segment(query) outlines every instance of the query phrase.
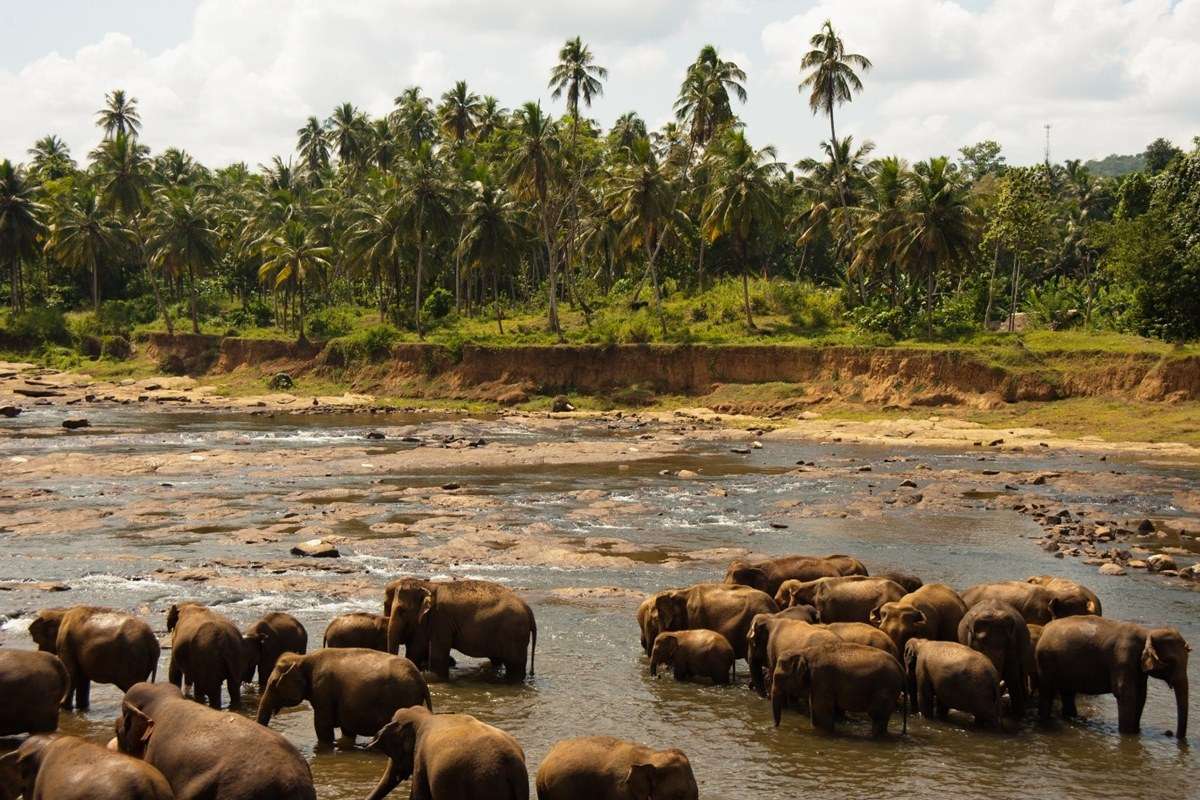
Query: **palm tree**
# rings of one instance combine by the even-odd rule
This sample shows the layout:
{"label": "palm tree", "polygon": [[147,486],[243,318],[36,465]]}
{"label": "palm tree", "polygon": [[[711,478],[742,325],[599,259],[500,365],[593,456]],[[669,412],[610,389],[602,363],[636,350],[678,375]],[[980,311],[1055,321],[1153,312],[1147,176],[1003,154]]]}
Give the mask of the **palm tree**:
{"label": "palm tree", "polygon": [[826,20],[821,30],[810,39],[811,50],[803,56],[801,63],[802,68],[810,71],[800,83],[798,88],[802,95],[806,89],[810,90],[809,104],[813,114],[822,113],[829,115],[831,140],[837,141],[834,113],[835,107],[852,100],[854,93],[861,92],[864,86],[854,68],[867,72],[872,65],[869,59],[859,54],[845,52],[844,43],[834,30],[830,21]]}
{"label": "palm tree", "polygon": [[75,173],[76,165],[70,154],[69,147],[62,139],[55,135],[48,135],[37,140],[32,148],[27,151],[31,158],[31,165],[32,171],[38,178],[40,182],[60,179]]}
{"label": "palm tree", "polygon": [[23,172],[6,159],[0,162],[0,253],[7,259],[10,272],[11,307],[15,312],[24,308],[24,296],[21,267],[21,261],[31,259],[37,253],[37,240],[45,228],[42,219],[46,208],[35,199],[35,189],[27,181]]}
{"label": "palm tree", "polygon": [[704,203],[702,213],[702,231],[710,242],[722,236],[729,236],[742,271],[744,302],[747,326],[750,331],[756,330],[749,298],[748,277],[751,270],[750,249],[752,241],[764,229],[778,223],[781,214],[773,182],[782,170],[774,148],[769,146],[755,151],[741,130],[729,130],[712,156],[713,170],[712,189]]}
{"label": "palm tree", "polygon": [[103,129],[105,138],[111,138],[116,135],[126,135],[136,138],[140,132],[141,124],[140,114],[137,109],[137,99],[126,95],[125,90],[118,89],[106,95],[104,108],[97,112],[97,126]]}
{"label": "palm tree", "polygon": [[719,128],[734,121],[736,117],[732,109],[731,95],[744,104],[748,97],[744,84],[748,76],[735,62],[723,60],[713,45],[706,45],[701,50],[695,62],[689,67],[674,106],[676,119],[687,125],[689,141],[692,148],[703,146],[714,136]]}
{"label": "palm tree", "polygon": [[465,210],[463,234],[457,247],[469,268],[487,269],[491,274],[496,322],[500,335],[504,334],[499,297],[499,275],[502,269],[512,266],[520,255],[524,234],[520,222],[520,207],[505,189],[493,185],[488,181],[480,181],[473,184],[473,199]]}
{"label": "palm tree", "polygon": [[397,143],[391,124],[386,118],[380,118],[372,121],[370,128],[371,136],[369,148],[369,158],[371,162],[379,171],[384,172],[391,170],[399,154]]}
{"label": "palm tree", "polygon": [[336,107],[326,124],[331,142],[340,162],[349,169],[355,169],[365,163],[368,149],[369,131],[366,116],[350,103],[346,102]]}
{"label": "palm tree", "polygon": [[482,98],[477,116],[476,141],[487,141],[496,132],[504,128],[507,123],[507,111],[501,107],[498,99],[491,95],[487,95]]}
{"label": "palm tree", "polygon": [[975,249],[978,230],[975,215],[969,204],[966,183],[954,164],[946,157],[936,157],[916,165],[910,175],[905,217],[902,227],[900,252],[905,262],[917,273],[924,273],[927,282],[926,299],[927,336],[932,336],[932,313],[938,272],[943,267],[963,263]]}
{"label": "palm tree", "polygon": [[465,81],[460,80],[455,83],[453,87],[442,95],[442,103],[438,110],[439,121],[444,134],[457,144],[462,145],[470,135],[477,131],[477,121],[482,109],[482,102],[477,94],[469,90]]}
{"label": "palm tree", "polygon": [[105,139],[90,155],[102,204],[106,210],[115,211],[130,217],[140,212],[144,204],[144,195],[149,185],[149,148],[141,144],[133,136],[118,131],[113,137]]}
{"label": "palm tree", "polygon": [[623,114],[614,122],[608,137],[610,147],[618,154],[623,150],[634,146],[637,141],[648,138],[648,133],[645,121],[635,112],[631,111]]}
{"label": "palm tree", "polygon": [[330,149],[327,131],[316,116],[309,116],[305,124],[297,130],[297,150],[305,169],[307,177],[311,185],[318,185],[322,173],[328,168],[330,159]]}
{"label": "palm tree", "polygon": [[395,297],[399,296],[401,268],[411,237],[412,228],[404,207],[397,200],[398,189],[394,179],[382,186],[376,181],[371,183],[365,192],[354,200],[347,212],[347,227],[344,239],[348,256],[357,268],[369,268],[376,283],[381,323],[385,319],[387,300],[385,289],[385,276],[390,276]]}
{"label": "palm tree", "polygon": [[434,140],[437,129],[437,119],[430,99],[422,95],[420,86],[413,86],[404,90],[394,101],[395,106],[390,116],[390,121],[398,136],[409,151],[415,151],[423,144]]}
{"label": "palm tree", "polygon": [[299,221],[293,220],[279,230],[276,234],[263,248],[263,254],[266,260],[259,269],[259,280],[277,291],[282,288],[298,297],[298,341],[306,342],[304,327],[305,311],[305,288],[310,277],[318,277],[330,268],[329,259],[334,249],[320,243],[315,231],[309,229]]}
{"label": "palm tree", "polygon": [[906,208],[904,204],[909,181],[907,164],[899,158],[887,157],[876,162],[871,181],[870,190],[866,195],[863,207],[857,210],[859,232],[855,239],[854,255],[849,269],[860,277],[860,286],[865,284],[869,274],[888,269],[890,273],[891,304],[894,308],[898,302],[898,293],[896,269]]}
{"label": "palm tree", "polygon": [[133,232],[116,217],[108,212],[94,189],[88,188],[66,198],[57,206],[46,247],[46,253],[68,267],[90,273],[93,305],[93,311],[99,311],[100,302],[99,275],[101,266],[110,264],[129,250],[133,243]]}
{"label": "palm tree", "polygon": [[423,338],[421,314],[422,290],[424,279],[424,264],[430,234],[442,233],[450,222],[453,199],[449,172],[444,162],[437,158],[430,144],[426,143],[414,153],[412,159],[405,161],[397,181],[399,189],[395,199],[409,223],[410,234],[416,250],[416,262],[414,318],[418,336]]}
{"label": "palm tree", "polygon": [[168,274],[184,274],[187,279],[190,297],[190,310],[194,333],[199,334],[198,309],[198,277],[219,261],[217,233],[212,226],[210,211],[203,196],[190,187],[180,187],[173,189],[161,189],[155,195],[153,209],[148,220],[150,235],[148,244],[151,260]]}
{"label": "palm tree", "polygon": [[186,151],[177,148],[169,147],[153,160],[152,171],[158,183],[163,184],[185,184],[192,183],[199,174],[202,169]]}

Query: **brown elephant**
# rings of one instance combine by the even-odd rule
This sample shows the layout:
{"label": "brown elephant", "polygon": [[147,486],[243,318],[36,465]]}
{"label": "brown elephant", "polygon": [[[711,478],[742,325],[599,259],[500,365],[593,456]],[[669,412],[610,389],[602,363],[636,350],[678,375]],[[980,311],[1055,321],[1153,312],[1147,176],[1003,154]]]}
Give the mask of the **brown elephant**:
{"label": "brown elephant", "polygon": [[687,588],[660,592],[655,599],[655,607],[662,632],[695,629],[707,629],[722,634],[733,648],[737,658],[745,658],[747,653],[746,637],[754,615],[761,613],[773,614],[779,610],[770,595],[747,586],[706,583]]}
{"label": "brown elephant", "polygon": [[709,677],[716,685],[727,685],[732,682],[736,658],[732,648],[723,635],[710,630],[686,630],[660,633],[654,643],[650,660],[650,675],[656,677],[658,665],[671,665],[675,679],[679,681],[686,681],[696,676]]}
{"label": "brown elephant", "polygon": [[758,614],[753,617],[747,636],[747,655],[752,687],[763,697],[767,696],[769,688],[767,682],[771,677],[780,654],[801,649],[815,643],[836,643],[840,640],[827,627],[785,617],[781,611],[776,614]]}
{"label": "brown elephant", "polygon": [[1076,615],[1087,615],[1099,610],[1099,602],[1075,583],[1076,590],[1065,584],[1051,586],[1020,581],[1003,581],[976,585],[965,591],[962,596],[964,603],[970,607],[984,600],[994,600],[1007,603],[1017,610],[1029,624],[1045,625],[1053,619]]}
{"label": "brown elephant", "polygon": [[905,591],[911,593],[921,588],[924,584],[921,578],[906,572],[895,570],[889,570],[877,573],[877,576],[889,579],[903,587]]}
{"label": "brown elephant", "polygon": [[373,736],[389,721],[396,710],[422,704],[432,711],[432,703],[426,682],[414,664],[405,657],[362,648],[323,648],[306,655],[288,653],[281,656],[260,699],[257,721],[268,726],[272,716],[282,708],[298,705],[307,700],[313,709],[315,731],[320,745],[331,746],[335,741],[335,728],[351,740],[356,736]]}
{"label": "brown elephant", "polygon": [[149,764],[74,736],[57,736],[35,735],[24,741],[15,753],[26,800],[174,800],[175,796],[164,776]]}
{"label": "brown elephant", "polygon": [[967,609],[962,600],[951,588],[943,584],[928,584],[896,601],[883,604],[871,613],[870,622],[878,627],[891,638],[901,653],[909,638],[924,638],[939,641],[958,641],[958,630],[959,624]]}
{"label": "brown elephant", "polygon": [[185,699],[178,688],[169,684],[138,683],[126,692],[116,724],[116,741],[119,751],[140,758],[163,774],[178,800],[316,800],[308,763],[283,736],[238,714],[218,711]]}
{"label": "brown elephant", "polygon": [[860,576],[844,576],[835,578],[826,578],[805,582],[784,581],[775,597],[781,609],[806,604],[816,607],[822,623],[845,622],[868,622],[872,610],[885,603],[900,599],[906,594],[903,587],[887,578]]}
{"label": "brown elephant", "polygon": [[[1102,604],[1097,594],[1089,588],[1072,580],[1055,576],[1045,575],[1027,577],[1026,582],[1032,584],[1046,587],[1056,594],[1064,606],[1069,609],[1078,609],[1082,608],[1084,613],[1102,616]],[[1071,614],[1062,614],[1066,616]]]}
{"label": "brown elephant", "polygon": [[844,642],[815,644],[781,654],[772,675],[771,695],[774,724],[778,727],[786,700],[790,697],[807,697],[813,727],[832,734],[839,712],[866,712],[872,721],[873,735],[880,736],[886,735],[890,719],[899,705],[903,710],[903,732],[907,732],[907,705],[905,701],[905,675],[900,663],[887,653],[872,647]]}
{"label": "brown elephant", "polygon": [[23,733],[45,733],[57,730],[60,704],[65,704],[70,685],[68,673],[61,660],[51,653],[3,648],[0,652],[0,720],[0,737]]}
{"label": "brown elephant", "polygon": [[1040,683],[1039,710],[1042,720],[1048,720],[1055,695],[1061,696],[1063,717],[1070,718],[1076,716],[1075,695],[1079,693],[1093,695],[1112,693],[1117,698],[1119,729],[1123,733],[1138,733],[1150,677],[1161,679],[1174,690],[1177,714],[1176,737],[1186,739],[1188,716],[1188,683],[1187,666],[1190,647],[1175,628],[1151,628],[1101,617],[1076,615],[1052,621],[1045,626],[1037,644],[1036,655]]}
{"label": "brown elephant", "polygon": [[867,571],[860,561],[849,556],[838,555],[823,557],[792,555],[752,562],[741,559],[734,560],[729,566],[724,577],[724,583],[728,584],[748,586],[774,596],[783,582],[787,580],[809,581],[822,577],[836,577],[846,575],[868,575]]}
{"label": "brown elephant", "polygon": [[646,656],[650,656],[653,644],[661,630],[656,608],[658,594],[654,594],[645,598],[638,607],[636,614],[640,633],[640,643]]}
{"label": "brown elephant", "polygon": [[815,607],[810,605],[797,605],[777,611],[774,617],[785,619],[793,619],[815,624],[820,624],[820,617],[819,613]]}
{"label": "brown elephant", "polygon": [[172,633],[172,649],[168,672],[169,682],[181,688],[185,682],[193,686],[194,696],[198,702],[207,702],[214,709],[221,709],[221,687],[223,683],[227,686],[231,707],[239,707],[241,700],[241,684],[244,673],[244,660],[242,634],[230,619],[204,606],[193,603],[171,605],[167,615],[167,630]]}
{"label": "brown elephant", "polygon": [[986,655],[958,642],[933,641],[921,638],[911,638],[905,643],[904,662],[907,673],[909,697],[915,699],[921,714],[927,718],[947,718],[950,710],[956,709],[972,714],[976,725],[999,727],[1002,713],[1000,674]]}
{"label": "brown elephant", "polygon": [[828,623],[820,626],[832,633],[843,641],[869,646],[883,651],[894,657],[899,659],[899,652],[894,642],[882,631],[866,623],[850,622],[852,623]]}
{"label": "brown elephant", "polygon": [[1033,656],[1029,628],[1020,613],[1010,605],[996,600],[983,600],[970,608],[960,621],[958,635],[959,642],[987,656],[1004,681],[1010,696],[1010,713],[1016,717],[1022,717],[1026,707],[1028,684],[1028,668]]}
{"label": "brown elephant", "polygon": [[78,606],[69,608],[46,609],[39,612],[28,631],[40,650],[58,655],[67,669],[71,687],[63,706],[69,709],[74,705],[84,711],[90,706],[90,682],[113,684],[124,691],[137,682],[155,679],[160,652],[160,645],[150,626],[141,618],[113,609],[88,606]]}
{"label": "brown elephant", "polygon": [[656,750],[643,745],[606,736],[590,736],[558,741],[540,764],[535,780],[538,800],[699,800],[698,788],[688,757],[678,749]]}
{"label": "brown elephant", "polygon": [[1032,697],[1039,692],[1039,684],[1035,653],[1038,642],[1045,626],[1029,624],[1027,626],[1030,642],[1030,649],[1026,660],[1027,690],[1027,699]]}
{"label": "brown elephant", "polygon": [[423,706],[398,710],[367,748],[385,752],[389,759],[384,775],[366,800],[380,800],[411,775],[411,800],[469,800],[473,798],[487,798],[491,800],[529,800],[528,776],[523,749],[512,736],[465,714],[434,714]]}
{"label": "brown elephant", "polygon": [[264,688],[280,656],[284,653],[294,653],[303,654],[307,652],[308,634],[303,624],[289,614],[281,612],[269,612],[243,631],[243,657],[245,666],[242,678],[244,682],[251,682],[257,670],[259,688]]}
{"label": "brown elephant", "polygon": [[323,635],[323,647],[332,648],[366,648],[388,653],[387,635],[388,631],[388,617],[365,612],[354,612],[335,617],[326,628]]}
{"label": "brown elephant", "polygon": [[448,680],[452,648],[468,656],[489,658],[495,666],[503,665],[508,682],[521,682],[526,676],[525,659],[529,655],[529,674],[533,674],[537,639],[537,628],[534,615],[527,603],[509,588],[489,581],[469,580],[442,582],[417,579],[402,579],[389,584],[386,605],[389,609],[388,650],[396,654],[404,642],[407,656],[420,667],[425,665],[443,680]]}

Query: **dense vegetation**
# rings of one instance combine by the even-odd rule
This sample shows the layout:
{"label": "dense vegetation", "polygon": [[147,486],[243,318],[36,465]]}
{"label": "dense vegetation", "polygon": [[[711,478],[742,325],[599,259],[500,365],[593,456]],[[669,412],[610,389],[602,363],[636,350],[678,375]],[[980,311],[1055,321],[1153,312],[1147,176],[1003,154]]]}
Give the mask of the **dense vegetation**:
{"label": "dense vegetation", "polygon": [[153,155],[144,143],[136,98],[114,90],[95,119],[103,137],[80,167],[61,139],[51,134],[34,143],[24,164],[0,161],[0,262],[10,287],[4,333],[9,343],[80,345],[90,354],[122,357],[135,326],[265,335],[282,330],[319,339],[349,336],[368,350],[382,351],[399,336],[428,334],[511,340],[644,341],[775,337],[857,332],[875,343],[907,338],[949,339],[982,329],[1028,322],[1041,326],[1130,331],[1176,340],[1200,337],[1200,144],[1188,154],[1159,139],[1138,160],[1138,169],[1118,179],[1094,174],[1078,162],[1009,167],[997,143],[987,141],[911,165],[896,157],[876,157],[872,143],[837,134],[836,110],[860,92],[871,61],[850,52],[828,23],[812,38],[798,89],[814,113],[828,117],[830,135],[817,156],[790,166],[751,141],[736,112],[747,97],[747,74],[708,45],[684,71],[672,122],[654,132],[632,111],[605,131],[586,115],[608,75],[578,37],[565,43],[549,83],[563,116],[532,102],[510,111],[459,81],[435,102],[415,86],[400,93],[390,114],[375,119],[344,102],[325,121],[312,116],[298,129],[296,152],[253,170],[240,162],[212,170],[175,147]]}

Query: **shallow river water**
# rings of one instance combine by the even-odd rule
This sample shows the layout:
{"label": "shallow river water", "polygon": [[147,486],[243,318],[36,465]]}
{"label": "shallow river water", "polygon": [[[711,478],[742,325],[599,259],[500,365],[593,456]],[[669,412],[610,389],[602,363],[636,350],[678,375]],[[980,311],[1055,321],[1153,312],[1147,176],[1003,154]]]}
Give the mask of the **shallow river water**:
{"label": "shallow river water", "polygon": [[[114,513],[74,529],[27,535],[8,531],[4,519],[39,501],[23,496],[0,507],[0,581],[59,581],[72,587],[65,593],[0,592],[0,644],[28,648],[28,613],[40,606],[90,603],[139,610],[165,639],[164,610],[177,599],[202,599],[244,625],[270,609],[290,611],[308,627],[311,649],[332,615],[379,608],[385,581],[402,574],[480,577],[509,584],[531,600],[539,626],[536,675],[520,686],[506,686],[475,661],[461,657],[449,683],[432,685],[435,710],[468,712],[513,734],[525,748],[531,777],[552,743],[565,737],[603,733],[687,751],[705,798],[1062,797],[1079,798],[1200,797],[1200,757],[1163,733],[1174,728],[1174,703],[1168,687],[1152,680],[1141,737],[1119,736],[1112,697],[1081,698],[1082,722],[1041,726],[1031,717],[1010,733],[980,732],[956,715],[947,723],[910,719],[908,736],[900,736],[898,717],[887,740],[873,741],[863,720],[850,719],[834,737],[816,734],[800,714],[785,714],[781,728],[772,728],[769,705],[747,689],[743,662],[738,686],[723,688],[651,678],[640,650],[632,594],[555,590],[611,587],[643,592],[721,578],[720,562],[685,554],[717,548],[746,548],[761,553],[853,553],[875,568],[895,567],[963,589],[978,582],[1053,573],[1083,581],[1101,593],[1106,616],[1177,626],[1192,643],[1200,642],[1200,593],[1144,575],[1108,580],[1077,560],[1052,558],[1029,539],[1040,531],[1031,520],[981,496],[951,509],[893,508],[874,516],[826,514],[791,518],[779,528],[780,508],[855,499],[895,482],[888,471],[925,464],[931,471],[977,469],[977,455],[914,450],[901,465],[884,460],[897,453],[839,443],[772,443],[746,457],[719,440],[687,442],[684,452],[653,461],[563,467],[531,466],[434,473],[419,470],[293,478],[287,468],[114,478],[98,474],[33,481],[6,479],[5,490],[52,489],[56,508],[109,509]],[[61,412],[49,408],[22,416],[0,443],[0,465],[62,451],[100,455],[363,447],[363,432],[386,424],[389,438],[371,446],[388,453],[451,436],[518,444],[549,440],[636,440],[641,431],[590,423],[549,429],[506,420],[354,415],[319,417],[92,412],[95,432],[76,437],[49,433]],[[533,524],[579,541],[601,536],[631,543],[612,567],[505,563],[482,559],[427,563],[412,554],[411,535],[390,537],[369,529],[377,521],[409,523],[447,512],[420,502],[397,503],[396,491],[450,481],[486,503],[488,523],[515,532]],[[287,541],[245,545],[224,533],[286,520],[299,492],[336,491],[357,513],[341,520],[336,503],[326,508],[326,527],[348,538],[336,571],[295,569],[302,590],[287,590],[288,571],[257,589],[258,562],[287,560]],[[317,752],[308,707],[297,707],[272,721],[309,757],[321,799],[364,797],[383,770],[383,757],[360,751]],[[114,687],[98,686],[89,713],[63,713],[63,730],[106,741],[120,701]],[[1193,472],[1125,464],[1133,487],[1126,503],[1132,512],[1169,514],[1169,498],[1137,493],[1137,475],[1197,478]],[[1064,454],[997,455],[1005,469],[1109,469],[1112,465]],[[789,472],[798,461],[873,465],[870,482],[859,473],[813,478]],[[222,559],[218,572],[243,582],[181,580],[169,571],[208,565]],[[129,524],[120,510],[145,502],[164,504],[159,519]],[[598,497],[637,509],[635,514],[576,513]],[[193,520],[187,507],[215,500],[225,514]],[[334,590],[347,580],[367,582],[379,592]],[[702,477],[684,482],[660,470],[696,470]],[[1192,659],[1191,684],[1200,686],[1200,659]],[[247,715],[257,701],[257,690],[246,687]]]}

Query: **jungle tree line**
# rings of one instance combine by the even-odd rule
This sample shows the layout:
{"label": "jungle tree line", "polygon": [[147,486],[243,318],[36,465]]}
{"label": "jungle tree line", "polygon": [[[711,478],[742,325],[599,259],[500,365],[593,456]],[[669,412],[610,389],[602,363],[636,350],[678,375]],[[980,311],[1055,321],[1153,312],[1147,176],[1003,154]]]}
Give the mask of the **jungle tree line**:
{"label": "jungle tree line", "polygon": [[[837,134],[836,113],[862,91],[872,61],[849,50],[828,21],[810,40],[798,89],[814,115],[828,117],[830,135],[814,158],[783,165],[773,148],[752,144],[736,111],[748,98],[747,73],[709,44],[684,71],[671,123],[653,131],[632,111],[603,131],[587,114],[608,75],[578,36],[564,43],[547,85],[562,115],[531,101],[511,110],[459,80],[435,101],[416,86],[403,90],[386,116],[372,117],[348,102],[299,126],[295,153],[252,169],[242,163],[212,170],[175,147],[153,155],[145,144],[137,100],[119,89],[109,94],[95,119],[102,138],[80,166],[61,139],[51,134],[35,142],[22,165],[0,161],[0,249],[13,313],[38,305],[91,305],[97,312],[106,296],[153,296],[156,312],[173,332],[178,311],[200,332],[203,296],[216,287],[249,309],[269,298],[273,320],[305,337],[305,316],[313,307],[350,302],[376,309],[380,320],[425,333],[433,295],[449,296],[460,314],[492,315],[501,333],[506,305],[544,305],[548,328],[562,340],[561,303],[580,311],[588,325],[597,304],[649,304],[667,337],[666,291],[702,291],[718,275],[740,277],[745,328],[756,331],[750,277],[839,287],[853,322],[871,330],[931,335],[950,318],[976,325],[1013,324],[1011,312],[1030,308],[1051,325],[1092,324],[1101,318],[1162,336],[1187,337],[1200,333],[1185,312],[1188,298],[1200,298],[1200,262],[1188,203],[1196,203],[1199,158],[1159,139],[1146,150],[1146,170],[1117,180],[1092,176],[1079,161],[1012,168],[991,140],[913,164],[896,157],[877,157],[872,143]],[[1158,251],[1152,266],[1136,243],[1153,234]]]}

